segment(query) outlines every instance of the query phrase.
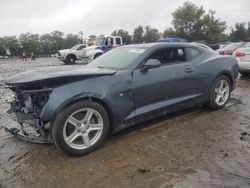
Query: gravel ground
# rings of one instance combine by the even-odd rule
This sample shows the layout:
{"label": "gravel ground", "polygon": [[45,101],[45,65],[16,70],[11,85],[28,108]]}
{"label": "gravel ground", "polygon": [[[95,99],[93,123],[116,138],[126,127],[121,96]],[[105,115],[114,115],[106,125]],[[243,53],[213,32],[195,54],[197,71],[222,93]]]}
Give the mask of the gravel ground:
{"label": "gravel ground", "polygon": [[42,66],[49,66],[62,65],[58,60],[51,58],[46,58],[33,61],[23,62],[19,60],[0,60],[0,187],[125,187],[183,187],[187,188],[202,187],[250,187],[250,77],[242,77],[237,88],[232,95],[230,102],[223,110],[211,111],[201,108],[196,108],[172,114],[160,119],[138,125],[114,135],[110,136],[102,148],[88,155],[77,158],[70,158],[57,151],[53,145],[41,145],[29,143],[16,139],[4,132],[4,127],[14,127],[18,125],[7,112],[11,98],[11,93],[3,84],[4,80],[10,76],[26,70],[35,69]]}

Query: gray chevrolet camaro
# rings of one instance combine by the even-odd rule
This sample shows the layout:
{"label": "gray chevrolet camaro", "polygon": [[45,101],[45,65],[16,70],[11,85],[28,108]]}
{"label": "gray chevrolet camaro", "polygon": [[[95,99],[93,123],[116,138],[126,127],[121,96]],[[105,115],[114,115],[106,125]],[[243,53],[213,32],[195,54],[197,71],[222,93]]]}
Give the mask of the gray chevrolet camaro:
{"label": "gray chevrolet camaro", "polygon": [[238,76],[238,65],[235,57],[219,56],[216,52],[198,45],[181,43],[151,43],[153,44],[131,45],[116,48],[84,66],[60,66],[43,68],[33,71],[24,72],[9,79],[6,83],[15,94],[9,113],[15,112],[18,122],[21,126],[21,130],[14,128],[6,128],[6,131],[21,139],[38,143],[54,143],[59,150],[70,155],[82,155],[93,151],[103,143],[109,132],[114,133],[136,124],[182,109],[200,105],[205,105],[214,110],[222,108],[226,105],[233,90]]}

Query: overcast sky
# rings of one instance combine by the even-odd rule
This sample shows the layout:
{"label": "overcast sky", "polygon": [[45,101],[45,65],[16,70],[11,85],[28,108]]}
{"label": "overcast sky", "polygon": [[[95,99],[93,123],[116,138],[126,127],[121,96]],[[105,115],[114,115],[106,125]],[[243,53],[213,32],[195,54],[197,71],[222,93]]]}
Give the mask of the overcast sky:
{"label": "overcast sky", "polygon": [[[166,28],[171,26],[172,17],[171,13],[175,11],[175,9],[182,5],[185,0],[102,0],[0,0],[0,36],[13,35],[18,35],[27,32],[42,34],[51,32],[55,30],[59,30],[65,33],[72,33],[76,34],[81,30],[85,35],[94,34],[98,35],[101,34],[109,35],[113,30],[121,28],[128,30],[131,34],[134,28],[139,25],[151,25],[157,28],[162,32]],[[246,22],[250,21],[250,0],[190,0],[198,6],[203,5],[204,9],[207,10],[211,9],[216,11],[216,17],[221,18],[221,20],[226,21],[229,26],[233,26],[237,22]]]}

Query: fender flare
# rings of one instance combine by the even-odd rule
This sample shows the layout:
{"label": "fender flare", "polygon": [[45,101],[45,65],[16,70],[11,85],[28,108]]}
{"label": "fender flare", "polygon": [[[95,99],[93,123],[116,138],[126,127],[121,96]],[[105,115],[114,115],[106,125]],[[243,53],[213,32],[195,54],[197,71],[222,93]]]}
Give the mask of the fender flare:
{"label": "fender flare", "polygon": [[93,93],[82,93],[74,96],[65,101],[60,105],[59,106],[56,110],[52,112],[52,115],[51,112],[49,117],[43,115],[49,113],[46,113],[46,108],[45,111],[42,111],[41,118],[42,121],[53,121],[56,117],[63,109],[72,104],[78,101],[82,100],[86,100],[94,101],[104,106],[108,113],[110,118],[110,122],[112,122],[113,112],[112,113],[111,103],[109,100],[103,97]]}
{"label": "fender flare", "polygon": [[66,55],[66,59],[70,56],[74,56],[76,59],[77,61],[77,56],[75,54],[71,53],[70,53]]}

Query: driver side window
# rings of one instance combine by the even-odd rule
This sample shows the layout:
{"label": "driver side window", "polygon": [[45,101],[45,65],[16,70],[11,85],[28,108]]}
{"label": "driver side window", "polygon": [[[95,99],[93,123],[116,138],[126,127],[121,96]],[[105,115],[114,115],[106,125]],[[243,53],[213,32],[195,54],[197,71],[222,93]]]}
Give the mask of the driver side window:
{"label": "driver side window", "polygon": [[156,51],[148,58],[151,59],[156,59],[160,61],[162,65],[169,64],[185,62],[187,59],[186,54],[184,48],[165,48]]}
{"label": "driver side window", "polygon": [[77,50],[81,50],[85,48],[87,46],[85,45],[81,45],[83,46],[79,46],[77,49]]}

